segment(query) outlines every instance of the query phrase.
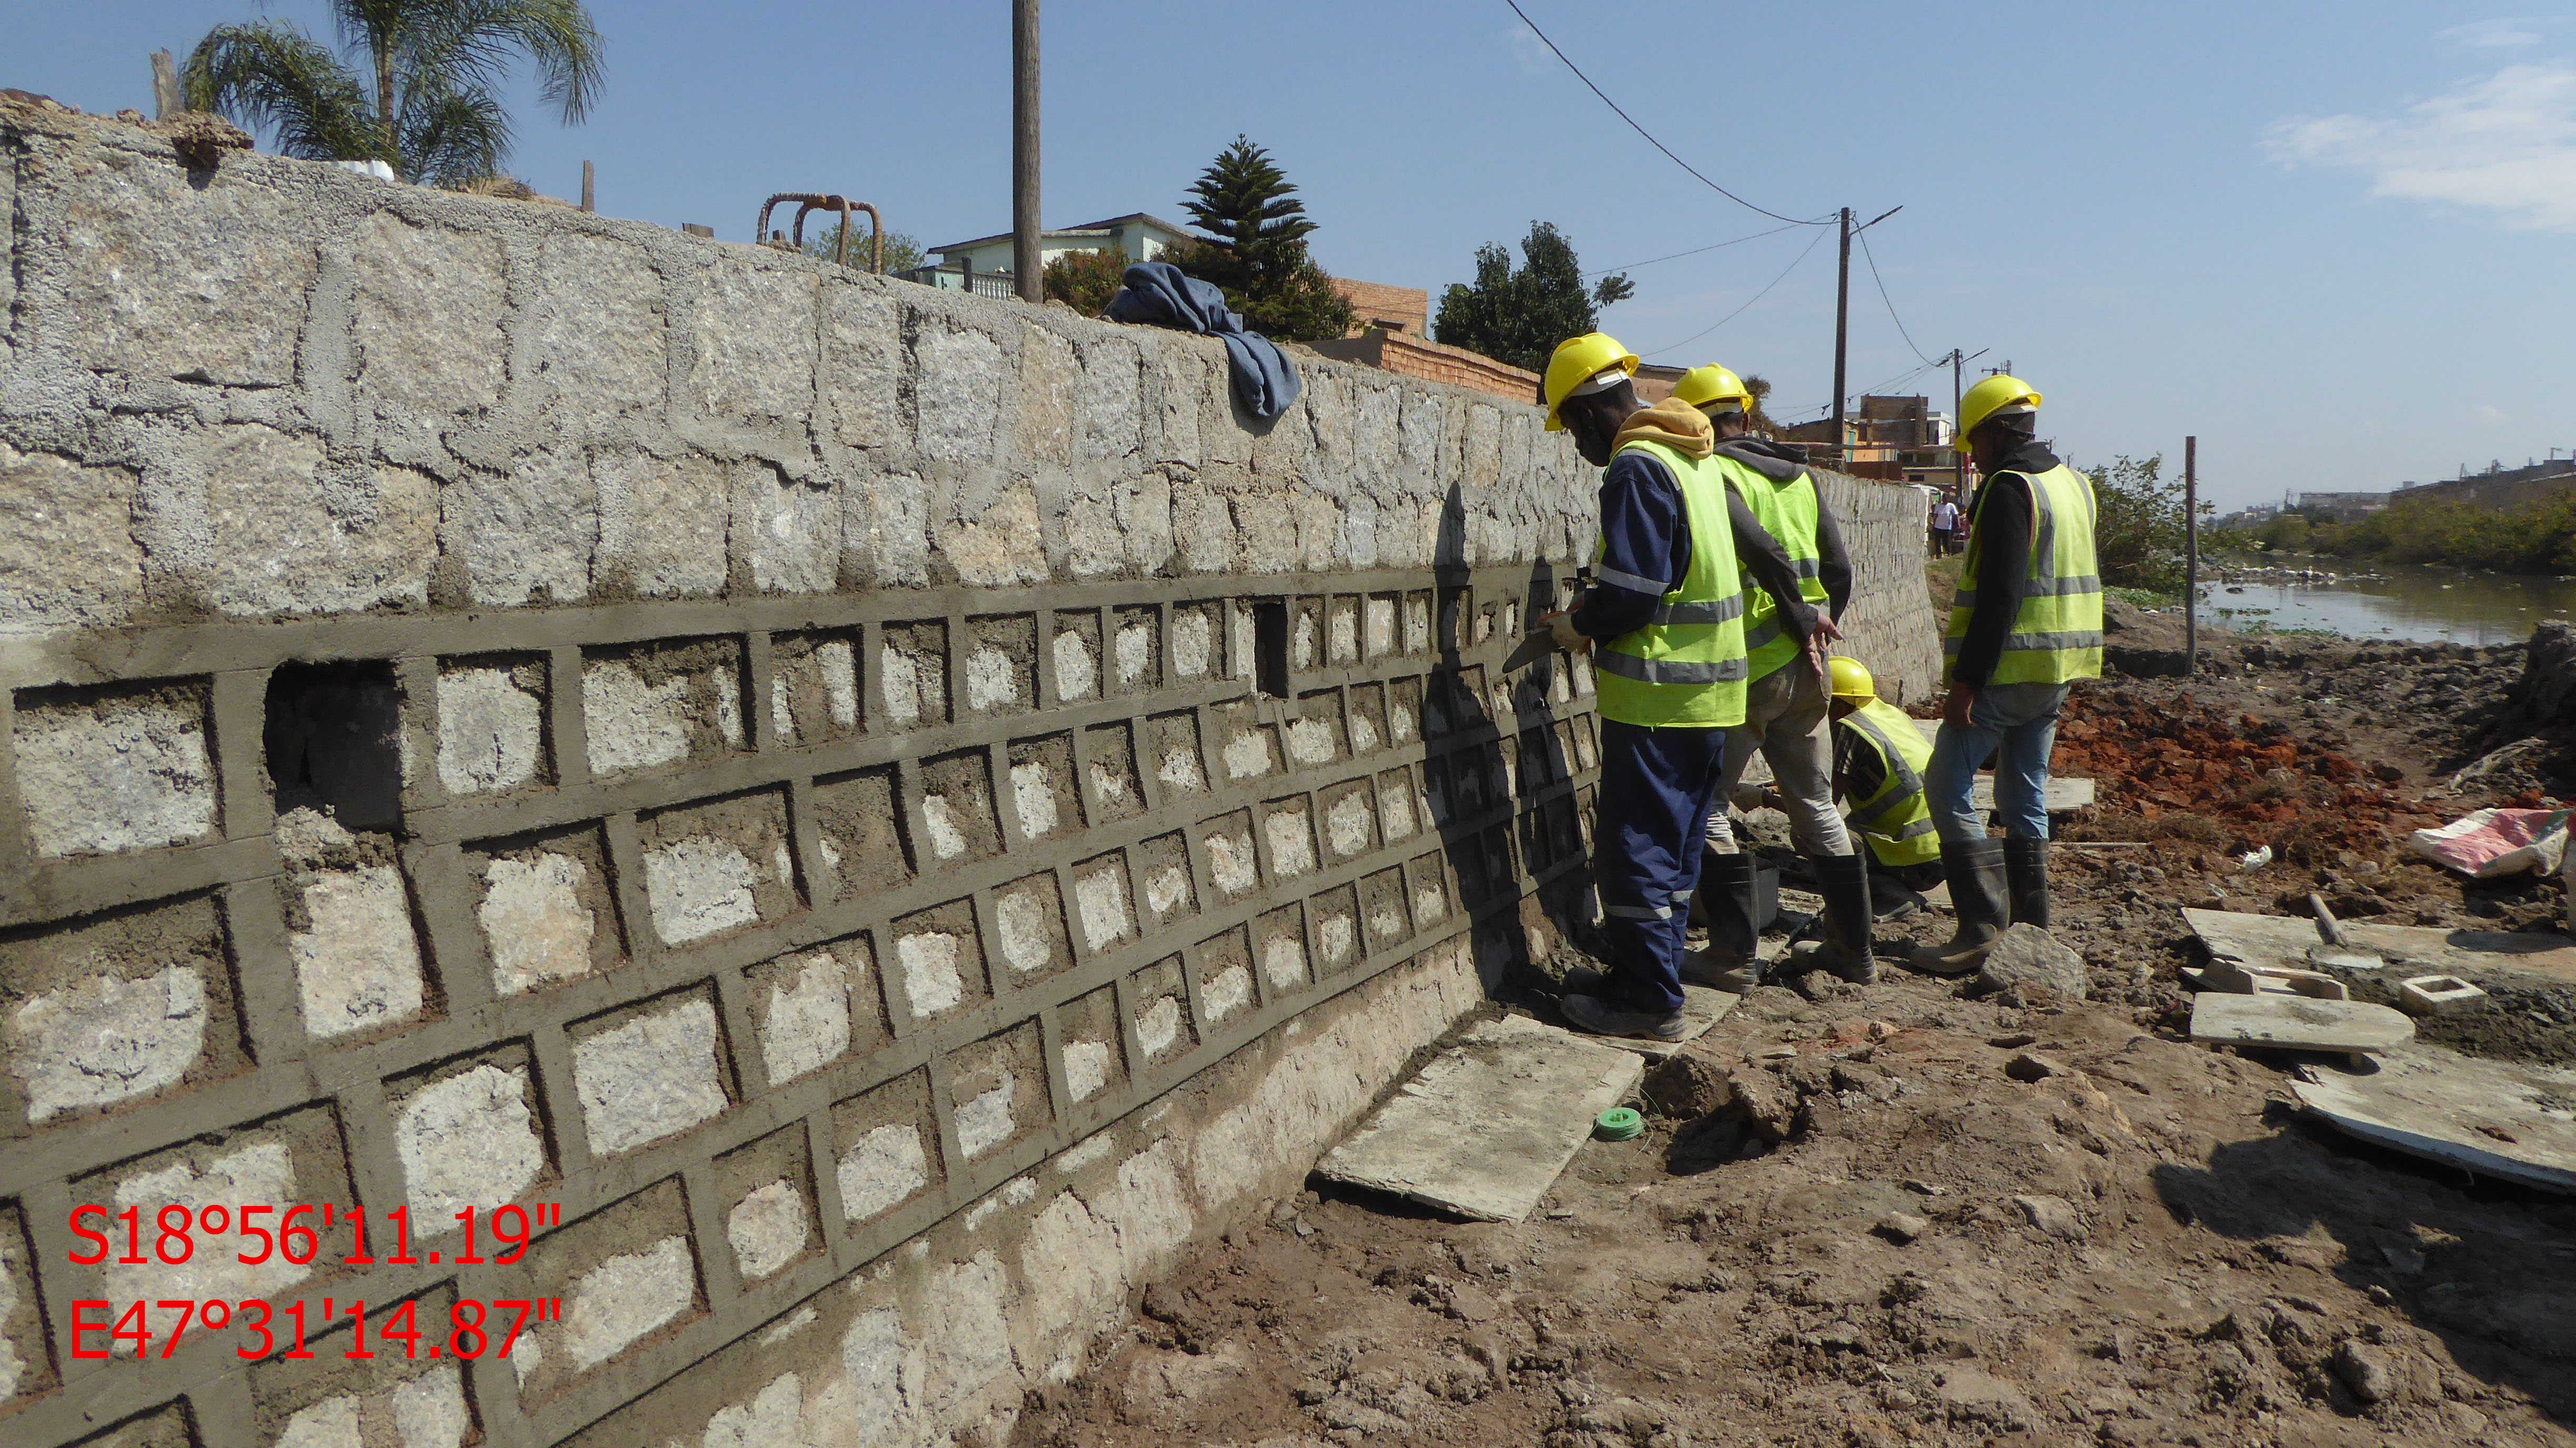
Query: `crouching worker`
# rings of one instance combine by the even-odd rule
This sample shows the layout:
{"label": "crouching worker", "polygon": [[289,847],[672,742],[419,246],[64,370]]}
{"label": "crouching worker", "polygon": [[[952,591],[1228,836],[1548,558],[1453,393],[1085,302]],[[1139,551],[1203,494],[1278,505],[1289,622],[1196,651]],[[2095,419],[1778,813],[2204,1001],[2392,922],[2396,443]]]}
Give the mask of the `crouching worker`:
{"label": "crouching worker", "polygon": [[1849,829],[1859,836],[1868,858],[1873,900],[1899,899],[1931,888],[1942,881],[1941,845],[1923,781],[1934,750],[1913,719],[1876,697],[1872,675],[1858,660],[1838,657],[1830,660],[1836,795],[1847,803]]}
{"label": "crouching worker", "polygon": [[1639,360],[1610,337],[1592,332],[1559,344],[1544,375],[1545,428],[1570,433],[1585,461],[1605,469],[1599,496],[1601,544],[1592,587],[1575,610],[1544,619],[1560,647],[1593,652],[1602,762],[1592,863],[1613,969],[1569,978],[1560,1005],[1569,1022],[1593,1033],[1679,1040],[1683,1032],[1681,972],[1687,911],[1701,868],[1701,830],[1721,785],[1727,731],[1745,720],[1748,664],[1727,483],[1712,459],[1715,438],[1707,418],[1685,402],[1643,407],[1630,382]]}

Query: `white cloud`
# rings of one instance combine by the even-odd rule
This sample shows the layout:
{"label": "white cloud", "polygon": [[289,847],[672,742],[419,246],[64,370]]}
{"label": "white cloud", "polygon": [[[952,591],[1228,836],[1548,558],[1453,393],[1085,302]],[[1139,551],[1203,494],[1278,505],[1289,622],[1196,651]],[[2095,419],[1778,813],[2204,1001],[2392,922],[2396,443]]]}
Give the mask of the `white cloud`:
{"label": "white cloud", "polygon": [[2435,38],[2450,41],[2464,48],[2479,49],[2509,49],[2525,47],[2539,43],[2541,36],[2533,26],[2539,22],[2529,18],[2493,18],[2469,23],[2439,32]]}
{"label": "white cloud", "polygon": [[2350,114],[2276,122],[2262,143],[2268,156],[2286,166],[2310,165],[2358,171],[2371,178],[2370,194],[2488,212],[2510,228],[2576,232],[2576,65],[2554,61],[2513,65],[2447,94],[2412,104],[2396,117],[2382,119]]}
{"label": "white cloud", "polygon": [[2475,419],[2480,422],[2489,424],[2500,423],[2507,420],[2507,414],[2502,410],[2492,405],[2483,403],[2475,406],[2473,410]]}
{"label": "white cloud", "polygon": [[1502,32],[1503,38],[1523,74],[1535,74],[1555,68],[1558,63],[1541,38],[1527,26],[1516,21]]}

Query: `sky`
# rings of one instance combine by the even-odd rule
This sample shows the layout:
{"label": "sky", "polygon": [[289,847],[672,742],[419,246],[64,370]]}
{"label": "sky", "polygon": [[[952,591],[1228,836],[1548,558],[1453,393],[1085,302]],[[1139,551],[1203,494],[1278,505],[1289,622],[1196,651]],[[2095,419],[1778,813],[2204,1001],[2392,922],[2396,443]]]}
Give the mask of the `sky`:
{"label": "sky", "polygon": [[[1530,17],[1648,131],[1706,176],[1761,208],[1799,219],[1900,208],[1853,252],[1848,387],[1949,397],[1948,369],[1921,365],[1958,347],[2042,390],[2044,429],[2079,464],[2160,453],[2178,471],[2185,435],[2198,435],[2204,496],[2228,508],[2298,490],[2382,489],[2576,448],[2576,6],[2343,3],[1973,8],[1851,3],[1762,7],[1682,2],[1651,10],[1520,0]],[[1271,150],[1319,223],[1312,251],[1336,275],[1432,290],[1471,276],[1475,249],[1550,220],[1571,236],[1588,270],[1627,266],[1637,294],[1605,311],[1604,327],[1656,363],[1722,363],[1772,380],[1775,416],[1819,416],[1831,398],[1836,249],[1830,228],[1782,225],[1717,194],[1628,128],[1499,0],[1416,3],[1047,0],[1043,8],[1044,215],[1052,228],[1143,210],[1175,222],[1197,171],[1240,132]],[[595,161],[600,211],[747,240],[761,199],[780,190],[836,190],[877,203],[893,228],[934,246],[1009,228],[1010,7],[1001,0],[945,5],[593,0],[608,82],[585,121],[565,126],[522,80],[512,172],[547,194],[577,196],[582,159]],[[0,82],[92,111],[150,107],[148,50],[187,52],[212,24],[267,16],[333,37],[325,0],[0,0]]]}

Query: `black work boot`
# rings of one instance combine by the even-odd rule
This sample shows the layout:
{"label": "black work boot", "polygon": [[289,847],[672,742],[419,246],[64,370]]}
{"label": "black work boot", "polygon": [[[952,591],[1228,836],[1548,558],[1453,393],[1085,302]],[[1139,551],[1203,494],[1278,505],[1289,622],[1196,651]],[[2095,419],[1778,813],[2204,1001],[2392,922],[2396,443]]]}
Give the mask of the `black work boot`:
{"label": "black work boot", "polygon": [[2013,923],[2027,923],[2046,928],[2050,920],[2048,878],[2049,842],[2045,840],[2008,838],[2003,843],[2009,896],[2010,918]]}
{"label": "black work boot", "polygon": [[1823,940],[1797,948],[1801,965],[1827,970],[1845,982],[1864,985],[1874,983],[1877,972],[1871,936],[1872,918],[1867,857],[1857,854],[1846,856],[1823,856],[1810,859],[1824,903]]}
{"label": "black work boot", "polygon": [[1684,982],[1744,995],[1762,982],[1762,965],[1757,955],[1759,937],[1756,919],[1758,859],[1750,853],[1720,854],[1712,852],[1705,855],[1696,899],[1704,906],[1709,923],[1709,945],[1703,950],[1685,952],[1679,971]]}
{"label": "black work boot", "polygon": [[1943,862],[1957,924],[1953,939],[1940,946],[1915,945],[1907,962],[1909,968],[1925,974],[1955,976],[1976,972],[2007,923],[2007,887],[2004,840],[1986,838],[1943,843]]}

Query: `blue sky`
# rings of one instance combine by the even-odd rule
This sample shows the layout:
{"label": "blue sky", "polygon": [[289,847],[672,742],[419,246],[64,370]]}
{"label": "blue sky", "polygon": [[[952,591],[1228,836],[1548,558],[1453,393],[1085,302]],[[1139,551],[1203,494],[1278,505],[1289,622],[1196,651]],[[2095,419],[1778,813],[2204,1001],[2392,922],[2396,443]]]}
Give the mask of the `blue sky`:
{"label": "blue sky", "polygon": [[[2184,434],[2198,433],[2208,495],[2229,506],[2300,488],[2382,488],[2576,444],[2576,8],[2424,4],[2064,6],[2021,11],[1889,4],[1612,9],[1565,0],[1522,0],[1532,17],[1646,127],[1730,190],[1794,217],[1905,208],[1868,236],[1894,308],[1923,354],[1985,349],[2047,393],[2050,430],[2079,462],[2163,451],[2177,468]],[[1642,261],[1777,226],[1707,190],[1637,137],[1559,65],[1500,0],[1427,4],[1048,1],[1046,8],[1046,221],[1057,227],[1140,209],[1182,221],[1179,199],[1200,166],[1240,130],[1270,148],[1304,190],[1320,262],[1341,275],[1432,289],[1467,276],[1478,243],[1518,240],[1534,217],[1559,223],[1592,268]],[[877,202],[893,226],[935,245],[1008,227],[1008,4],[952,5],[593,0],[609,54],[608,88],[586,124],[566,129],[527,97],[511,169],[544,192],[576,195],[582,158],[598,162],[600,210],[745,239],[762,196],[781,189],[837,189]],[[1834,250],[1830,236],[1740,317],[1674,351],[1779,276],[1814,237],[1804,228],[1631,271],[1639,290],[1604,325],[1654,361],[1721,362],[1774,380],[1776,413],[1819,412],[1831,393]],[[267,13],[330,34],[320,0],[0,0],[0,81],[94,111],[149,106],[148,49],[187,50],[212,23]],[[1855,392],[1919,366],[1855,251],[1850,385]],[[1899,388],[1947,397],[1946,369]]]}

